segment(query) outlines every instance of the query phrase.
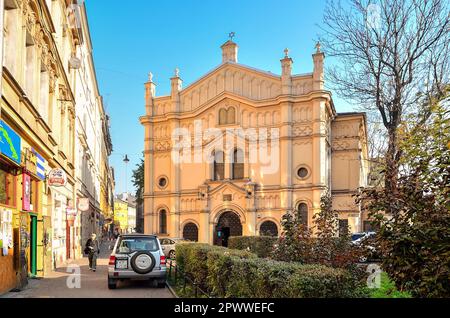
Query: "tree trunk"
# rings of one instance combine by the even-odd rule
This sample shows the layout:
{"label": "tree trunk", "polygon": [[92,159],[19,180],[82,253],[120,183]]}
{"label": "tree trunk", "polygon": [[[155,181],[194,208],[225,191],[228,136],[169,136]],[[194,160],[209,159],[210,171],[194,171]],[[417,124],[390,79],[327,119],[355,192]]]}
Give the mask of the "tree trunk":
{"label": "tree trunk", "polygon": [[388,130],[388,135],[389,140],[388,147],[386,154],[385,181],[385,193],[389,203],[386,213],[394,215],[396,211],[395,206],[395,196],[397,192],[397,184],[399,169],[399,155],[398,142],[397,129],[393,128]]}

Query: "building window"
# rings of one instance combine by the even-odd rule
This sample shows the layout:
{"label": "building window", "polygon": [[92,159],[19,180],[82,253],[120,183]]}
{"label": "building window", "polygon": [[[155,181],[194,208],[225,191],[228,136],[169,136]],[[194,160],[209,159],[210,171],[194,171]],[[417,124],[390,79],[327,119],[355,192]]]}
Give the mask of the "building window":
{"label": "building window", "polygon": [[277,226],[274,222],[270,221],[266,221],[262,223],[260,227],[260,236],[268,236],[277,237],[278,235],[278,230]]}
{"label": "building window", "polygon": [[224,178],[225,169],[224,160],[224,153],[221,151],[214,153],[214,168],[213,166],[214,171],[213,176],[214,174],[214,180],[223,180]]}
{"label": "building window", "polygon": [[197,225],[191,222],[185,225],[183,229],[183,239],[194,242],[197,242],[198,240],[198,229]]}
{"label": "building window", "polygon": [[223,108],[221,108],[219,112],[219,125],[228,125],[235,124],[236,122],[236,111],[234,107],[231,107],[227,109]]}
{"label": "building window", "polygon": [[348,219],[340,219],[339,222],[339,237],[343,237],[349,235],[349,226]]}
{"label": "building window", "polygon": [[232,167],[233,179],[243,179],[244,177],[244,158],[243,151],[239,149],[234,150]]}
{"label": "building window", "polygon": [[298,216],[301,222],[304,226],[308,226],[308,207],[306,203],[300,203],[297,208],[297,210]]}
{"label": "building window", "polygon": [[13,175],[6,171],[0,168],[0,204],[10,206],[15,206],[15,199],[16,193],[15,182],[15,178]]}
{"label": "building window", "polygon": [[44,65],[45,64],[41,64],[40,81],[40,102],[39,109],[41,117],[42,117],[47,124],[49,124],[49,115],[48,117],[49,109],[49,100],[50,94],[49,85],[49,75]]}
{"label": "building window", "polygon": [[36,61],[36,51],[31,34],[30,35],[27,31],[26,36],[26,58],[25,63],[26,61],[25,68],[25,89],[27,96],[32,103],[34,103],[34,79],[36,64],[35,59]]}
{"label": "building window", "polygon": [[162,189],[166,188],[168,184],[168,180],[167,177],[163,176],[159,178],[158,179],[158,187]]}
{"label": "building window", "polygon": [[17,77],[17,65],[18,38],[18,15],[19,11],[14,1],[10,1],[7,5],[5,3],[4,20],[4,30],[5,34],[4,53],[4,64],[15,77]]}
{"label": "building window", "polygon": [[305,180],[309,178],[311,173],[309,168],[303,165],[298,167],[297,168],[295,173],[297,178],[301,180]]}
{"label": "building window", "polygon": [[160,234],[167,234],[167,213],[164,209],[159,212],[160,226]]}

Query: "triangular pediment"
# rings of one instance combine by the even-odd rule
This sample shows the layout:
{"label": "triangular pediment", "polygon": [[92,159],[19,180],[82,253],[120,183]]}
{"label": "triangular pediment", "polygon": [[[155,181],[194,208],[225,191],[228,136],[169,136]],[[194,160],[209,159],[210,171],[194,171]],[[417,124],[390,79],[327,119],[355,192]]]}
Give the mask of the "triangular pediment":
{"label": "triangular pediment", "polygon": [[[281,95],[281,76],[272,73],[259,70],[241,64],[230,62],[222,64],[218,67],[185,88],[180,93],[180,106],[181,112],[190,112],[198,109],[218,96],[226,94],[242,97],[254,101],[261,101],[273,99]],[[159,97],[155,99],[156,115],[161,115],[167,113],[172,106],[170,97]]]}
{"label": "triangular pediment", "polygon": [[231,194],[236,192],[241,194],[245,194],[246,193],[244,188],[242,188],[230,181],[225,181],[227,182],[224,182],[214,188],[210,190],[210,194],[213,195],[218,193]]}

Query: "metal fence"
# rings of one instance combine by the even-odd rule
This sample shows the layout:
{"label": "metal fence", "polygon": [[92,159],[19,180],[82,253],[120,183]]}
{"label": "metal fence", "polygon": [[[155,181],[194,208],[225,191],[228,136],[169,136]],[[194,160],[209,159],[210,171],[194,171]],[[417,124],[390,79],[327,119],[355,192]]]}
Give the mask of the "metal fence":
{"label": "metal fence", "polygon": [[201,289],[195,281],[189,275],[182,271],[178,269],[176,264],[173,260],[169,260],[168,267],[168,274],[169,282],[174,281],[174,286],[178,286],[178,282],[182,282],[183,295],[186,293],[186,288],[189,284],[191,286],[194,292],[194,297],[197,298],[202,295],[208,298],[215,298],[211,294]]}

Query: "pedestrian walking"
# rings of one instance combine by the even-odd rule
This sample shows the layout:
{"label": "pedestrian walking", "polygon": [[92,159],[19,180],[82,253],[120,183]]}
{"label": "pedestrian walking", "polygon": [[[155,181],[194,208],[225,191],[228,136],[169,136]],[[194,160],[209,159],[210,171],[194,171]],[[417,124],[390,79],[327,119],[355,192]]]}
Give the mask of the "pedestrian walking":
{"label": "pedestrian walking", "polygon": [[96,271],[97,259],[97,258],[100,253],[100,248],[98,240],[96,238],[96,234],[92,234],[90,239],[87,240],[85,249],[85,253],[88,254],[89,264],[89,269],[93,271],[94,272]]}

